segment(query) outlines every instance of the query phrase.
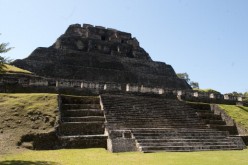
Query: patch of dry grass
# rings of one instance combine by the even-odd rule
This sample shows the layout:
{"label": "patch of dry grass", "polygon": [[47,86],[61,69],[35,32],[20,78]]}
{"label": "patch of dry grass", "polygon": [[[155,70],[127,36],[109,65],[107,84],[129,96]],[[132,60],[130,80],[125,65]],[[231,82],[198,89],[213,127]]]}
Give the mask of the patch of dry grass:
{"label": "patch of dry grass", "polygon": [[6,66],[2,69],[8,74],[9,73],[18,73],[31,74],[31,72],[20,68],[16,67],[12,65],[7,64],[3,64]]}

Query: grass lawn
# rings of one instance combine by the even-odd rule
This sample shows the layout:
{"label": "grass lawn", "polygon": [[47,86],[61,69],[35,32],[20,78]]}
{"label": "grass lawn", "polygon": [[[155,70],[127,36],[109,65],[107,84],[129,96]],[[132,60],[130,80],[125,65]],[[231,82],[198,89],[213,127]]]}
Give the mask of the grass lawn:
{"label": "grass lawn", "polygon": [[58,115],[57,95],[55,94],[38,93],[38,94],[33,93],[27,94],[12,94],[0,93],[0,155],[4,153],[10,153],[16,149],[16,145],[20,140],[22,136],[29,134],[46,133],[54,130],[54,126]]}
{"label": "grass lawn", "polygon": [[17,67],[7,64],[5,64],[5,67],[3,69],[8,73],[20,73],[31,74],[31,72]]}
{"label": "grass lawn", "polygon": [[71,150],[65,150],[43,151],[27,151],[22,153],[10,155],[4,155],[0,156],[0,165],[40,165],[55,165],[59,164],[62,165],[140,165],[203,165],[248,165],[248,150],[234,151],[219,151],[197,152],[170,152],[152,153],[146,154],[138,152],[116,153],[111,153],[103,149],[89,149],[77,150],[73,149]]}
{"label": "grass lawn", "polygon": [[[103,149],[83,149],[81,150],[77,149],[65,150],[35,151],[18,149],[21,150],[10,154],[0,154],[0,165],[140,165],[215,165],[248,165],[248,149],[244,150],[230,151],[218,151],[196,152],[170,152],[152,153],[146,154],[138,152],[116,153],[111,153]],[[6,141],[1,138],[6,132],[11,131],[11,136],[18,136],[30,130],[32,125],[40,125],[39,129],[44,128],[49,128],[52,126],[42,123],[43,119],[40,122],[39,120],[33,121],[29,119],[29,115],[37,115],[40,119],[43,115],[52,117],[56,116],[57,104],[57,95],[53,94],[0,94],[0,128],[4,131],[0,136],[0,143]],[[220,105],[220,107],[225,109],[229,115],[233,117],[235,121],[244,125],[248,126],[248,107],[242,107],[226,105]],[[5,149],[0,144],[0,150]],[[3,120],[5,125],[1,124]],[[18,121],[18,123],[12,122],[14,121]],[[38,129],[34,130],[38,132]],[[8,146],[9,144],[4,145]]]}
{"label": "grass lawn", "polygon": [[221,105],[220,103],[219,107],[225,110],[225,112],[235,120],[235,122],[242,126],[248,130],[248,107],[232,105]]}
{"label": "grass lawn", "polygon": [[22,111],[30,112],[31,111],[41,111],[44,113],[55,116],[54,115],[54,110],[58,109],[57,108],[57,96],[56,94],[38,93],[16,94],[12,94],[0,93],[0,107],[1,107],[6,110],[5,111],[17,108],[21,110]]}

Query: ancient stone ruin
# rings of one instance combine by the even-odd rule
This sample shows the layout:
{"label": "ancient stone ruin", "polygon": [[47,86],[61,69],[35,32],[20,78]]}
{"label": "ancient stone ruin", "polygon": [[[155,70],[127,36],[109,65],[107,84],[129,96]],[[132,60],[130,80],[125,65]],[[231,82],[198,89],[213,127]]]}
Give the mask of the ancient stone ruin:
{"label": "ancient stone ruin", "polygon": [[[38,48],[26,59],[13,61],[14,65],[32,72],[36,75],[7,75],[1,76],[0,85],[3,84],[5,91],[12,92],[28,91],[33,92],[55,92],[60,94],[58,98],[59,112],[58,123],[54,132],[33,138],[33,149],[79,148],[103,147],[113,152],[136,151],[148,152],[169,151],[235,150],[246,148],[236,124],[229,119],[218,107],[204,104],[190,104],[182,101],[186,99],[198,102],[202,100],[209,103],[216,102],[235,104],[237,99],[228,100],[222,95],[216,95],[208,94],[204,96],[199,93],[194,93],[186,81],[178,78],[171,66],[162,62],[154,62],[146,51],[140,47],[138,40],[129,33],[107,28],[85,24],[83,26],[76,24],[70,26],[62,36],[49,48]],[[68,91],[72,94],[86,95],[88,96],[74,96],[62,95]],[[46,136],[52,136],[53,140],[52,144],[48,142]]]}
{"label": "ancient stone ruin", "polygon": [[136,38],[132,37],[130,33],[123,32],[98,26],[93,27],[92,25],[85,24],[81,27],[78,23],[70,26],[63,35],[59,37],[55,43],[50,48],[38,48],[32,52],[30,56],[22,60],[16,60],[13,64],[18,67],[31,71],[40,76],[61,79],[66,79],[83,80],[87,81],[126,84],[137,84],[152,87],[162,87],[172,89],[191,89],[189,85],[183,80],[177,77],[172,67],[162,62],[154,62],[146,51],[138,45],[139,43]]}

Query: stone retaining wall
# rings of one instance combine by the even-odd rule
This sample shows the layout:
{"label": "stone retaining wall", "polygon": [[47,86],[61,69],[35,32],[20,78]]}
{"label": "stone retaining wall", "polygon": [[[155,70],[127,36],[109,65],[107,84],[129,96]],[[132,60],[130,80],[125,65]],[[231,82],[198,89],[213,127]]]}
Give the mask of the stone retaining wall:
{"label": "stone retaining wall", "polygon": [[229,104],[234,105],[238,103],[239,105],[243,105],[243,97],[236,97],[228,95],[217,94],[213,93],[207,93],[195,92],[191,90],[172,89],[160,87],[155,87],[145,86],[141,84],[134,84],[130,83],[126,84],[122,84],[111,82],[93,82],[81,80],[62,79],[46,78],[38,76],[26,74],[6,74],[4,75],[0,75],[0,92],[12,93],[13,92],[23,92],[27,93],[32,92],[46,92],[53,93],[72,94],[83,95],[87,94],[92,95],[97,95],[103,93],[129,93],[150,94],[154,94],[168,96],[177,96],[184,100],[194,102],[214,103],[219,104]]}

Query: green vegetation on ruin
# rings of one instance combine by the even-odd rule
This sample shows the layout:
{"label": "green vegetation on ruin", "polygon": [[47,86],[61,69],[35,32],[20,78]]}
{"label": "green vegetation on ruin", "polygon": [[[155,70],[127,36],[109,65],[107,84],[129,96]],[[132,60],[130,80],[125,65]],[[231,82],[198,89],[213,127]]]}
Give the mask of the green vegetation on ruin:
{"label": "green vegetation on ruin", "polygon": [[27,151],[22,153],[7,155],[0,156],[0,164],[7,165],[16,163],[17,164],[29,164],[44,165],[42,164],[51,165],[135,165],[139,164],[146,165],[224,165],[248,165],[248,150],[234,151],[218,151],[196,152],[170,152],[152,153],[146,154],[138,152],[115,153],[111,153],[103,149],[70,149],[71,150],[35,151]]}
{"label": "green vegetation on ruin", "polygon": [[41,111],[41,112],[49,115],[54,116],[54,110],[57,110],[57,95],[55,94],[38,93],[24,94],[12,94],[0,93],[0,107],[2,107],[7,110],[15,109],[17,108],[23,111],[29,112],[34,111]]}
{"label": "green vegetation on ruin", "polygon": [[236,123],[242,126],[248,130],[248,107],[232,105],[221,105],[223,104],[219,105],[221,109],[222,108],[231,118],[232,116],[232,119],[234,119]]}
{"label": "green vegetation on ruin", "polygon": [[192,89],[197,92],[208,93],[220,94],[221,93],[217,91],[212,89]]}
{"label": "green vegetation on ruin", "polygon": [[14,73],[20,73],[27,74],[31,74],[31,72],[20,68],[16,67],[12,65],[6,64],[5,63],[3,69],[5,73],[9,74]]}
{"label": "green vegetation on ruin", "polygon": [[30,134],[46,133],[55,130],[54,126],[56,122],[56,119],[58,115],[57,100],[57,94],[48,94],[44,93],[34,94],[35,93],[29,94],[12,94],[0,93],[0,154],[11,153],[15,153],[17,149],[17,144],[20,140],[22,136]]}

